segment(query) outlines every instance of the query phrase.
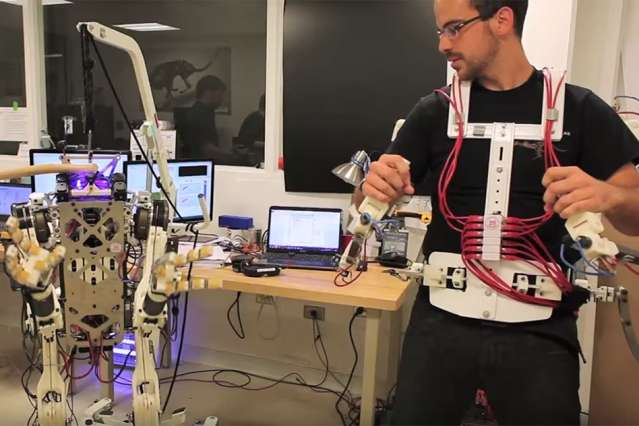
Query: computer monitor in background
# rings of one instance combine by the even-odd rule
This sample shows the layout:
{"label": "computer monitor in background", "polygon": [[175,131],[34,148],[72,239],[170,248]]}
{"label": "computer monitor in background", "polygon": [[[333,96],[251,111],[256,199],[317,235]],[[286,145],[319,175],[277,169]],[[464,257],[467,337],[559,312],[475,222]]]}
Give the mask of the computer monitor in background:
{"label": "computer monitor in background", "polygon": [[[114,172],[124,173],[124,162],[129,161],[131,157],[130,151],[93,151],[92,162],[97,164],[99,170],[105,167],[112,161],[115,156],[119,155],[120,159],[116,165]],[[56,150],[38,149],[30,150],[30,165],[51,164],[57,164],[61,163],[62,153]],[[56,181],[56,174],[45,174],[32,177],[32,188],[33,192],[49,193],[55,191]],[[72,164],[84,164],[89,163],[87,150],[80,151],[66,152]]]}
{"label": "computer monitor in background", "polygon": [[[213,160],[168,160],[168,166],[170,175],[176,189],[176,207],[182,218],[176,214],[174,220],[193,221],[203,220],[202,211],[199,203],[198,194],[204,194],[209,204],[209,215],[212,215],[213,201],[214,165]],[[133,161],[125,163],[125,173],[127,177],[127,191],[146,191],[147,173],[151,175],[146,162]],[[160,192],[151,174],[152,186],[151,192]],[[159,176],[158,166],[154,163],[154,172]]]}
{"label": "computer monitor in background", "polygon": [[31,193],[31,186],[28,184],[0,183],[0,221],[5,221],[11,214],[11,206],[15,203],[23,203],[29,201],[29,196]]}

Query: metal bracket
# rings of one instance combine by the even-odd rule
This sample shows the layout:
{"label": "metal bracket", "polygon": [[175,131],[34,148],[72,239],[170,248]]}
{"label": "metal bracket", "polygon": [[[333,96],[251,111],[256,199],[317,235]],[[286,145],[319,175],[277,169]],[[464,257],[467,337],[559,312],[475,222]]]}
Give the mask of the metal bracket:
{"label": "metal bracket", "polygon": [[515,123],[495,123],[490,148],[490,154],[484,215],[484,231],[482,247],[482,260],[500,261],[502,220],[508,215],[510,186],[511,179],[515,132]]}
{"label": "metal bracket", "polygon": [[[555,120],[552,130],[552,139],[556,142],[560,141],[563,137],[564,122],[565,83],[559,89],[558,96],[555,109],[548,110],[546,104],[548,95],[545,85],[542,109],[542,113],[539,124],[517,124],[515,127],[515,138],[521,140],[534,140],[539,141],[544,140],[545,134],[545,126],[546,120]],[[453,83],[452,90],[456,90],[460,93],[461,97],[457,102],[465,108],[461,112],[464,123],[464,139],[485,139],[490,138],[494,131],[494,124],[490,123],[469,123],[470,99],[472,81],[460,81],[458,90]],[[457,124],[457,118],[452,104],[449,109],[448,128],[447,133],[450,138],[456,138],[458,134],[459,128]],[[560,82],[563,72],[558,70],[549,69],[553,82]]]}
{"label": "metal bracket", "polygon": [[623,331],[630,350],[636,360],[639,361],[639,341],[634,330],[631,318],[629,302],[629,295],[628,290],[623,287],[619,287],[617,294],[617,303]]}
{"label": "metal bracket", "polygon": [[424,280],[423,285],[431,287],[448,288],[464,291],[467,286],[467,272],[465,267],[457,267],[457,268],[435,265],[423,264],[423,274]]}

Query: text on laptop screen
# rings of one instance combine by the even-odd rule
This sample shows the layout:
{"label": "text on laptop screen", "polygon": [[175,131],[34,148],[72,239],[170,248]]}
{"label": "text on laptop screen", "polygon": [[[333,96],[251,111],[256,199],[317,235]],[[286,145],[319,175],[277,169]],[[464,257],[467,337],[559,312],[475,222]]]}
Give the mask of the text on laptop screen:
{"label": "text on laptop screen", "polygon": [[268,244],[268,249],[303,250],[326,252],[336,252],[339,248],[340,236],[341,216],[339,212],[325,211],[272,209],[270,216]]}
{"label": "text on laptop screen", "polygon": [[[43,175],[37,175],[32,178],[34,183],[34,192],[46,193],[55,192],[56,188],[56,174],[45,174]],[[33,152],[32,165],[51,164],[61,164],[62,154],[54,152]],[[102,153],[93,152],[92,162],[97,165],[98,170],[102,170],[109,165],[117,154],[111,153]],[[89,162],[87,153],[71,153],[67,154],[71,164],[86,164]],[[124,162],[129,160],[128,155],[123,153],[115,166],[113,173],[124,173]]]}
{"label": "text on laptop screen", "polygon": [[[212,160],[184,160],[182,161],[170,161],[168,165],[169,173],[176,189],[177,210],[184,219],[193,220],[202,220],[202,210],[199,203],[198,194],[204,194],[208,204],[210,216],[212,207],[214,168]],[[128,163],[126,167],[127,181],[127,189],[134,192],[146,190],[147,172],[151,176],[152,184],[152,193],[160,191],[149,171],[146,163]],[[159,177],[158,165],[154,163],[154,170]]]}
{"label": "text on laptop screen", "polygon": [[29,201],[29,196],[31,193],[30,187],[22,185],[0,185],[0,216],[9,216],[11,213],[11,205],[15,203],[23,203]]}

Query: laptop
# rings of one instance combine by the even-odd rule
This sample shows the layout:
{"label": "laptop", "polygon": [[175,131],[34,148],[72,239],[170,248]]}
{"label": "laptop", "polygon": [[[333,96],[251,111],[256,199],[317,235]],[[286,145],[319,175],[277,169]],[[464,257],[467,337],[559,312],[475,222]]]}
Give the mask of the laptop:
{"label": "laptop", "polygon": [[283,267],[292,268],[327,270],[336,270],[338,261],[341,236],[341,221],[342,213],[341,209],[302,207],[290,207],[272,206],[269,211],[269,221],[266,257],[268,263]]}
{"label": "laptop", "polygon": [[25,203],[29,201],[29,197],[31,193],[31,184],[0,183],[0,227],[4,228],[4,224],[11,214],[11,206],[15,203]]}

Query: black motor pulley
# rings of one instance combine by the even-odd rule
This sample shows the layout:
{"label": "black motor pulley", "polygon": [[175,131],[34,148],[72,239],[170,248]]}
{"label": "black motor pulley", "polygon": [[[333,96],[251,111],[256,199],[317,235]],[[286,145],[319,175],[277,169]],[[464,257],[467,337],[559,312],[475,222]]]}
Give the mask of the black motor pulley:
{"label": "black motor pulley", "polygon": [[44,243],[48,241],[50,237],[51,233],[49,228],[48,223],[47,217],[44,211],[37,211],[33,213],[34,229],[37,241],[40,243]]}
{"label": "black motor pulley", "polygon": [[164,200],[153,200],[153,226],[161,227],[165,230],[167,229],[169,221],[169,214],[168,203]]}
{"label": "black motor pulley", "polygon": [[149,235],[150,229],[150,211],[145,208],[138,208],[134,215],[134,237],[138,240],[147,240]]}

